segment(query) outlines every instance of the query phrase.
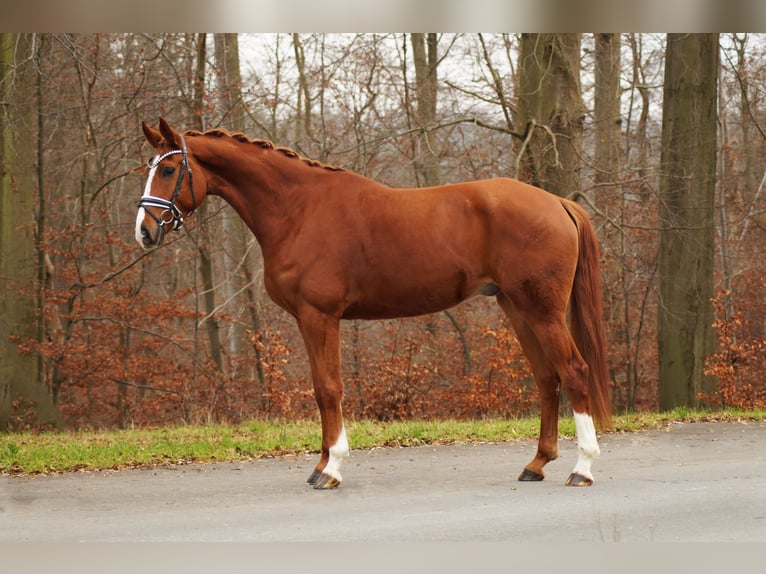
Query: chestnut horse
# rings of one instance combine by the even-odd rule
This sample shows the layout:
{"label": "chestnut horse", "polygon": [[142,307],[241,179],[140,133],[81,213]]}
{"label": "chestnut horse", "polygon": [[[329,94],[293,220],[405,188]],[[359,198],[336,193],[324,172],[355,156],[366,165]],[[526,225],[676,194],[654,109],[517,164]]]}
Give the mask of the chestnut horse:
{"label": "chestnut horse", "polygon": [[[265,286],[272,300],[295,317],[307,350],[322,427],[321,459],[308,480],[317,489],[332,489],[341,483],[341,462],[350,454],[341,409],[343,386],[341,378],[339,326],[340,319],[375,319],[414,316],[444,310],[476,295],[494,296],[513,326],[531,366],[541,397],[541,425],[537,453],[518,478],[524,481],[543,480],[543,466],[558,456],[559,387],[564,386],[573,407],[579,456],[566,485],[585,486],[592,484],[591,462],[599,455],[594,419],[605,429],[611,424],[609,389],[605,360],[598,245],[593,227],[583,209],[574,203],[513,179],[495,179],[417,189],[393,189],[354,173],[302,158],[290,150],[223,130],[176,132],[160,117],[159,132],[143,122],[143,133],[157,153],[148,165],[147,179],[137,214],[135,237],[144,249],[160,247],[167,227],[176,231],[209,193],[227,200],[252,231],[262,247]],[[567,307],[570,311],[571,334],[567,324]]]}

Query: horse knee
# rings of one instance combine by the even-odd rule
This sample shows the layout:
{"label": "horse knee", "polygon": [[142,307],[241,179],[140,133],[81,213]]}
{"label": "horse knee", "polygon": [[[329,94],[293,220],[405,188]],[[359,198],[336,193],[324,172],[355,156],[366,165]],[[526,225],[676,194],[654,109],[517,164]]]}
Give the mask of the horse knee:
{"label": "horse knee", "polygon": [[315,396],[316,401],[320,409],[337,408],[341,403],[343,396],[343,389],[342,385],[332,384],[323,384],[321,383],[314,386]]}

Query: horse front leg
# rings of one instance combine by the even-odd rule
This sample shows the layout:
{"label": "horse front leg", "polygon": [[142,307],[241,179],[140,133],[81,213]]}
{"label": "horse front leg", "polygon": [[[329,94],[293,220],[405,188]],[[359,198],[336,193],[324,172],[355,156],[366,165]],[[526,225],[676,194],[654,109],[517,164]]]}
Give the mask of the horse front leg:
{"label": "horse front leg", "polygon": [[315,397],[319,408],[322,427],[322,448],[320,461],[306,482],[313,485],[315,489],[332,489],[338,486],[342,480],[340,469],[343,461],[349,454],[349,447],[343,422],[341,404],[343,392],[340,364],[340,331],[338,319],[323,314],[311,309],[301,314],[298,319],[299,328],[304,340],[311,366]]}

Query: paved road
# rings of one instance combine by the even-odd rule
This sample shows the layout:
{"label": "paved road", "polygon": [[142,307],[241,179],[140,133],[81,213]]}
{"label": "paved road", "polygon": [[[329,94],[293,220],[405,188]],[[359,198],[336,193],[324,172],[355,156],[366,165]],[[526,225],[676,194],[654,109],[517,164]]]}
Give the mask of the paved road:
{"label": "paved road", "polygon": [[667,430],[602,436],[602,456],[594,466],[596,485],[581,490],[562,486],[577,457],[573,440],[561,441],[561,458],[547,466],[548,476],[543,483],[518,483],[515,477],[534,452],[534,441],[464,446],[441,446],[353,451],[344,469],[344,484],[334,492],[316,492],[303,483],[315,463],[314,455],[228,464],[191,465],[168,468],[27,478],[0,477],[0,542],[27,541],[470,541],[766,541],[766,423],[695,423],[670,425]]}

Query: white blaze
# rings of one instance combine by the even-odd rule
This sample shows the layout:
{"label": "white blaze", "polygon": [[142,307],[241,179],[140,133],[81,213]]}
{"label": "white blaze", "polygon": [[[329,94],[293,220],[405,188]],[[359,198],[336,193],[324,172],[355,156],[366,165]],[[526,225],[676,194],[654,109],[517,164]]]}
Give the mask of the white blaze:
{"label": "white blaze", "polygon": [[592,480],[591,467],[592,462],[600,455],[600,451],[597,440],[594,424],[591,416],[587,414],[574,412],[578,450],[578,460],[573,472],[579,474]]}
{"label": "white blaze", "polygon": [[[144,207],[139,207],[137,213],[135,228],[135,236],[136,240],[141,247],[145,247],[143,243],[143,237],[141,231],[141,226],[146,215]],[[150,169],[144,189],[143,197],[147,197],[151,195],[151,187],[154,176],[156,172],[157,166],[155,165],[157,155],[149,164],[155,166]]]}

